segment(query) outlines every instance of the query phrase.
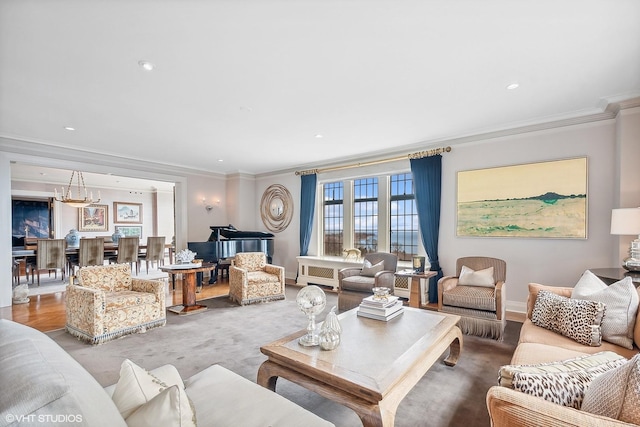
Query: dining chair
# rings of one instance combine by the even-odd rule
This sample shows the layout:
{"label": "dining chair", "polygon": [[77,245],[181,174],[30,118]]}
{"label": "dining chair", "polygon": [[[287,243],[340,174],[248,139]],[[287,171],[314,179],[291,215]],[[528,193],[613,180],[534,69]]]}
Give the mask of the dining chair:
{"label": "dining chair", "polygon": [[153,267],[153,262],[156,262],[156,267],[164,264],[164,257],[166,236],[148,236],[147,239],[147,244],[146,253],[141,254],[140,257],[141,259],[145,260],[147,272],[149,271],[149,262]]}
{"label": "dining chair", "polygon": [[81,238],[79,242],[78,256],[77,260],[70,260],[72,273],[75,273],[75,267],[81,267],[95,265],[104,265],[104,237],[97,237],[95,238]]}
{"label": "dining chair", "polygon": [[65,255],[66,247],[66,239],[37,239],[37,249],[35,263],[30,265],[31,279],[31,283],[34,284],[34,276],[37,275],[37,285],[40,286],[40,274],[41,270],[48,270],[50,275],[52,270],[55,272],[55,276],[57,279],[57,271],[60,269],[63,283],[65,279],[66,263],[66,259]]}
{"label": "dining chair", "polygon": [[139,274],[139,239],[136,235],[130,237],[119,237],[117,245],[117,256],[109,258],[109,262],[115,262],[119,264],[128,263],[132,265],[132,271],[135,263],[136,275]]}

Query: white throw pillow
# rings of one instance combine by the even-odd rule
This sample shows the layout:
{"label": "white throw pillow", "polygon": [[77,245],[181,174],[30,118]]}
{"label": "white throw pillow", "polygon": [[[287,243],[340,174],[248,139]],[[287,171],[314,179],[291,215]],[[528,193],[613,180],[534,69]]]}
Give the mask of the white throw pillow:
{"label": "white throw pillow", "polygon": [[181,395],[180,400],[181,410],[182,426],[195,426],[195,414],[184,388],[183,383],[175,367],[168,365],[164,367],[176,373],[171,373],[160,371],[162,377],[155,375],[140,367],[128,359],[121,364],[120,377],[118,383],[116,384],[112,399],[125,420],[139,408],[143,405],[150,401],[164,390],[174,385],[177,385]]}
{"label": "white throw pillow", "polygon": [[181,394],[178,386],[174,385],[164,390],[149,401],[138,408],[126,419],[127,427],[155,427],[159,426],[168,427],[181,427]]}
{"label": "white throw pillow", "polygon": [[608,286],[591,271],[586,270],[572,291],[572,298],[603,302],[607,307],[601,323],[602,339],[629,349],[633,349],[633,335],[639,302],[638,294],[630,276]]}
{"label": "white throw pillow", "polygon": [[640,382],[640,355],[636,355],[623,366],[602,374],[593,380],[585,392],[581,409],[586,412],[603,416],[636,425],[640,423]]}
{"label": "white throw pillow", "polygon": [[365,260],[360,275],[374,277],[378,272],[383,271],[384,267],[384,263],[385,262],[381,261],[373,265],[371,263],[369,260]]}
{"label": "white throw pillow", "polygon": [[494,272],[494,268],[490,267],[482,270],[476,271],[468,267],[463,265],[461,271],[460,275],[458,279],[458,285],[472,286],[493,287],[495,286]]}

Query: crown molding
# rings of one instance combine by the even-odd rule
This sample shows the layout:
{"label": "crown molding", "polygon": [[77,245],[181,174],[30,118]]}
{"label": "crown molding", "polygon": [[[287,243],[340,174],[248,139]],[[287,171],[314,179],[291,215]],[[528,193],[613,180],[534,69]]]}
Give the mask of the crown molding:
{"label": "crown molding", "polygon": [[203,176],[201,177],[224,179],[224,174],[171,165],[152,162],[141,159],[136,159],[100,153],[79,149],[72,149],[43,143],[4,137],[0,137],[0,151],[14,153],[17,160],[48,167],[68,169],[73,168],[87,170],[86,165],[93,165],[92,171],[98,173],[109,173],[116,169],[125,169],[131,171],[146,173],[144,178],[149,178],[149,174],[153,174],[156,178],[151,178],[159,181],[177,178],[183,178],[188,175]]}

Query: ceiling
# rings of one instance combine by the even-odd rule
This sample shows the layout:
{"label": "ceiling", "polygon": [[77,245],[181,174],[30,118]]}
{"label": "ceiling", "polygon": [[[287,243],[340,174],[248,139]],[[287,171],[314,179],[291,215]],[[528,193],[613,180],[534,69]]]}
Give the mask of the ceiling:
{"label": "ceiling", "polygon": [[[482,0],[243,0],[0,0],[0,137],[119,156],[207,172],[261,174],[314,167],[402,150],[420,151],[454,138],[600,113],[608,101],[640,96],[640,3],[636,0]],[[149,61],[156,67],[148,72],[138,62]],[[511,82],[520,84],[516,90],[505,89]]]}

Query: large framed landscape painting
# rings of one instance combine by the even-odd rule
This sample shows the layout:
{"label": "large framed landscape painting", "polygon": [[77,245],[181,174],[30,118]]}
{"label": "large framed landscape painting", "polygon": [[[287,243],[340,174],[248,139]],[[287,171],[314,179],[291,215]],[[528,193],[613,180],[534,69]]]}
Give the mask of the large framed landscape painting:
{"label": "large framed landscape painting", "polygon": [[457,177],[457,236],[467,237],[567,238],[587,239],[587,157],[569,159],[458,172]]}

